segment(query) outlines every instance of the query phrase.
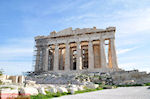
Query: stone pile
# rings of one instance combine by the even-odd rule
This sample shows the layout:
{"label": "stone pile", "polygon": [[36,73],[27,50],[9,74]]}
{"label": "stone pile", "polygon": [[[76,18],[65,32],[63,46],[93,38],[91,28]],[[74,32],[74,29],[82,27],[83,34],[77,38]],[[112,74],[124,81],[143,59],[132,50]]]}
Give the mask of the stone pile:
{"label": "stone pile", "polygon": [[73,94],[77,91],[79,91],[87,89],[91,89],[91,88],[93,89],[99,87],[99,85],[91,83],[90,83],[86,85],[75,85],[71,84],[67,85],[59,85],[43,84],[35,84],[33,85],[29,84],[28,83],[26,87],[17,85],[1,85],[0,88],[0,99],[15,98],[19,96],[26,95],[26,96],[33,95],[38,95],[39,93],[45,95],[46,95],[46,91],[48,92],[55,93],[59,92],[60,93],[66,93],[71,92],[69,93]]}
{"label": "stone pile", "polygon": [[112,79],[113,79],[113,83],[116,85],[128,85],[141,84],[150,83],[150,74],[148,74],[145,72],[139,72],[138,70],[134,70],[132,71],[120,71],[111,73]]}
{"label": "stone pile", "polygon": [[124,70],[120,71],[106,73],[98,72],[87,72],[78,74],[76,73],[69,74],[53,73],[48,73],[37,75],[28,76],[27,79],[27,80],[31,80],[35,81],[39,84],[70,84],[83,85],[89,82],[95,83],[96,84],[113,85],[119,85],[140,84],[149,83],[150,81],[150,74],[148,74],[145,72],[140,72],[137,70],[127,71],[123,71]]}
{"label": "stone pile", "polygon": [[35,81],[39,84],[70,84],[68,83],[75,84],[81,84],[81,82],[75,79],[77,75],[75,73],[74,75],[66,74],[52,73],[48,73],[50,74],[43,74],[37,75],[29,76],[25,79]]}
{"label": "stone pile", "polygon": [[[150,74],[148,74],[144,72],[140,72],[136,70],[132,70],[134,71],[122,71],[107,73],[102,73],[98,72],[94,73],[90,73],[74,74],[67,74],[51,73],[47,74],[33,75],[27,76],[25,81],[21,84],[17,83],[5,83],[5,85],[0,85],[0,93],[1,98],[4,97],[9,98],[16,97],[20,95],[36,95],[40,93],[41,94],[46,95],[46,91],[53,93],[61,92],[59,93],[69,92],[72,94],[73,94],[77,91],[79,91],[87,89],[95,89],[99,87],[102,87],[108,89],[108,88],[110,89],[114,87],[110,86],[105,86],[106,85],[128,85],[141,84],[150,83]],[[104,85],[104,86],[99,86],[99,84]]]}

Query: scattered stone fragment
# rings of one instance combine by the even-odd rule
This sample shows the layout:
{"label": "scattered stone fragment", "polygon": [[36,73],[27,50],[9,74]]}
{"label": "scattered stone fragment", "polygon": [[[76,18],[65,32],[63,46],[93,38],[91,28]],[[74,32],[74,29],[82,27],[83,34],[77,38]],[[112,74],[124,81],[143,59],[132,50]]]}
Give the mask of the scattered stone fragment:
{"label": "scattered stone fragment", "polygon": [[41,94],[46,95],[46,93],[44,87],[40,87],[39,89],[38,87],[38,92]]}
{"label": "scattered stone fragment", "polygon": [[19,91],[21,95],[37,95],[38,94],[38,90],[36,88],[32,87],[27,87],[23,88],[20,88],[20,91]]}
{"label": "scattered stone fragment", "polygon": [[52,93],[57,93],[57,89],[55,88],[51,88],[47,91],[50,91]]}
{"label": "scattered stone fragment", "polygon": [[57,91],[61,93],[68,92],[66,88],[62,87],[57,87]]}

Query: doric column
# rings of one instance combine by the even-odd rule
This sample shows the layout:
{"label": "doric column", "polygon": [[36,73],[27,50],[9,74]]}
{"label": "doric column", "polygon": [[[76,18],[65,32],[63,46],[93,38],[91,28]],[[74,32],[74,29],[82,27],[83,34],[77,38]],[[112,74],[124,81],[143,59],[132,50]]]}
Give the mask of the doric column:
{"label": "doric column", "polygon": [[81,49],[81,45],[79,41],[77,43],[77,63],[76,67],[77,65],[77,70],[81,70],[82,68],[82,58]]}
{"label": "doric column", "polygon": [[35,71],[39,71],[39,67],[40,63],[39,65],[40,55],[40,48],[38,46],[36,49],[36,60],[35,67]]}
{"label": "doric column", "polygon": [[112,67],[112,68],[117,69],[118,67],[117,58],[115,46],[115,39],[111,38],[109,42],[109,47],[110,51],[109,55],[110,53],[109,57],[111,60],[110,59]]}
{"label": "doric column", "polygon": [[101,68],[107,68],[106,57],[105,53],[105,49],[104,44],[105,46],[105,40],[104,39],[100,39],[100,56]]}
{"label": "doric column", "polygon": [[94,69],[94,58],[93,45],[92,41],[89,41],[88,44],[88,64],[89,68],[87,69],[91,70]]}
{"label": "doric column", "polygon": [[55,46],[55,48],[54,61],[54,71],[58,71],[59,65],[59,47],[57,43]]}
{"label": "doric column", "polygon": [[45,56],[44,61],[45,59],[44,66],[44,71],[48,71],[48,63],[49,59],[48,61],[49,57],[48,59],[49,53],[49,48],[47,44],[45,47]]}
{"label": "doric column", "polygon": [[69,71],[70,69],[70,46],[68,42],[67,41],[66,46],[65,59],[65,71]]}

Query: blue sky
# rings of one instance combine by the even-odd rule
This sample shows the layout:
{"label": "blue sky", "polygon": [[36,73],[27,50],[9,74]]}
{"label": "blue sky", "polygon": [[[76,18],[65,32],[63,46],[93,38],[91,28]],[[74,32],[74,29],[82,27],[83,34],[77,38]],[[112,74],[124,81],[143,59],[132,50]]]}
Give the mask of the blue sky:
{"label": "blue sky", "polygon": [[98,28],[105,28],[109,26],[116,26],[117,31],[116,32],[116,42],[117,52],[119,67],[127,70],[138,69],[141,71],[146,71],[150,72],[150,5],[150,1],[148,0],[88,0],[30,0],[0,0],[0,68],[4,70],[5,74],[9,74],[14,75],[20,74],[24,72],[33,70],[33,65],[32,67],[34,56],[33,58],[34,37],[38,35],[49,35],[50,32],[54,30],[58,31],[69,27],[73,27],[73,29],[78,28],[92,27],[95,26]]}

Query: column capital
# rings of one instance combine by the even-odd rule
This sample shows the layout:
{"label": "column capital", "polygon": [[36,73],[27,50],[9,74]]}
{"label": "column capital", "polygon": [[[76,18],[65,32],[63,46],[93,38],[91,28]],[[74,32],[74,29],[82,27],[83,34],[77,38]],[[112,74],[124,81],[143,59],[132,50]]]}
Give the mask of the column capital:
{"label": "column capital", "polygon": [[116,39],[114,38],[109,38],[110,41],[111,39],[111,41]]}
{"label": "column capital", "polygon": [[108,39],[115,40],[115,37],[112,37]]}
{"label": "column capital", "polygon": [[76,41],[77,44],[80,44],[82,42],[80,41]]}
{"label": "column capital", "polygon": [[89,41],[88,44],[88,46],[93,46],[93,45],[92,41]]}
{"label": "column capital", "polygon": [[105,41],[105,38],[100,38],[99,40],[103,42]]}
{"label": "column capital", "polygon": [[64,43],[67,45],[69,45],[71,43],[68,41]]}
{"label": "column capital", "polygon": [[94,40],[89,39],[88,42],[92,42]]}
{"label": "column capital", "polygon": [[77,48],[80,49],[81,49],[81,41],[77,41],[76,44],[77,42]]}
{"label": "column capital", "polygon": [[56,43],[53,45],[57,46],[60,44]]}
{"label": "column capital", "polygon": [[59,44],[57,42],[55,45],[55,50],[58,49],[59,49]]}
{"label": "column capital", "polygon": [[50,45],[47,44],[43,44],[45,45],[42,45],[42,47],[46,48]]}

